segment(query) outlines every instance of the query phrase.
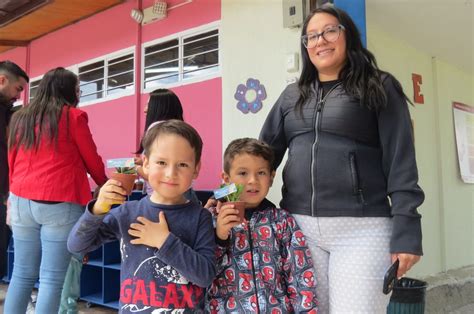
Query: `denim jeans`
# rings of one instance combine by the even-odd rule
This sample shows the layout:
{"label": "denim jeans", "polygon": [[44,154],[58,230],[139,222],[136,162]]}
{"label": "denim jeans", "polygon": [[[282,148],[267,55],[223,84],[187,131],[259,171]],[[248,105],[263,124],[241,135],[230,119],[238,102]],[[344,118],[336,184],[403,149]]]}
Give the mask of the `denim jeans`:
{"label": "denim jeans", "polygon": [[36,305],[36,314],[48,314],[57,313],[59,308],[61,292],[68,266],[71,260],[71,255],[67,249],[67,239],[71,229],[84,211],[84,207],[78,204],[69,203],[45,204],[36,202],[11,194],[10,198],[11,206],[10,210],[14,244],[14,266],[12,278],[7,292],[4,311],[11,314],[25,314],[33,286],[39,277],[40,283]]}

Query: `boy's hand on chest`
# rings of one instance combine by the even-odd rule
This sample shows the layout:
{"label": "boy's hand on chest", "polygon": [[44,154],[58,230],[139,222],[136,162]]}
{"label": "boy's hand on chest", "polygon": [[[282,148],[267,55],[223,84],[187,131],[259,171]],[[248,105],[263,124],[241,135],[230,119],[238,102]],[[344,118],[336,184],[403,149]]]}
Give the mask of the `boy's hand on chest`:
{"label": "boy's hand on chest", "polygon": [[133,244],[141,244],[160,249],[166,240],[170,233],[164,212],[160,210],[159,217],[159,222],[155,222],[151,221],[144,217],[138,217],[136,223],[131,223],[128,232],[131,236],[136,238],[130,241]]}

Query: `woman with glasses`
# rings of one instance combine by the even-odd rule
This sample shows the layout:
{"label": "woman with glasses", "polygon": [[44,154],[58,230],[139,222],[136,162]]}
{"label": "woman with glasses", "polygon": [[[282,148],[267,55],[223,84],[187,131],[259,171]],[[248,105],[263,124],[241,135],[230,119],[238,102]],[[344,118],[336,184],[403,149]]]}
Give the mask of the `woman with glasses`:
{"label": "woman with glasses", "polygon": [[398,276],[404,275],[422,256],[420,215],[417,210],[424,200],[424,194],[419,186],[411,123],[406,97],[399,82],[390,74],[379,70],[374,55],[363,47],[358,30],[347,13],[332,6],[324,6],[312,12],[306,19],[302,30],[301,47],[303,66],[299,81],[285,89],[270,112],[261,131],[260,138],[272,146],[276,155],[275,168],[279,166],[287,149],[288,159],[284,168],[281,207],[291,211],[304,232],[312,253],[317,275],[319,307],[320,313],[384,313],[389,300],[382,292],[384,273],[393,261],[400,260]]}
{"label": "woman with glasses", "polygon": [[66,245],[69,232],[84,211],[84,207],[92,197],[87,172],[98,185],[104,184],[107,180],[102,159],[98,154],[88,124],[88,115],[77,107],[79,100],[79,80],[75,74],[63,68],[56,68],[47,72],[40,82],[37,92],[31,103],[14,114],[10,126],[9,138],[10,204],[10,218],[14,242],[14,270],[6,297],[4,312],[12,314],[25,313],[33,286],[39,277],[40,285],[35,309],[37,314],[44,314],[58,313],[61,293],[66,273],[71,257]]}

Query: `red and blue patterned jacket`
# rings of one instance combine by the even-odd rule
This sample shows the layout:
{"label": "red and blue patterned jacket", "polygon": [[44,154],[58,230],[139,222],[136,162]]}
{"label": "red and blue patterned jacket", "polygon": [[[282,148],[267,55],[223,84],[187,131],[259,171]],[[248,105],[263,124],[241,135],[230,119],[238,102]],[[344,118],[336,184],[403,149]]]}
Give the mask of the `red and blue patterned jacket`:
{"label": "red and blue patterned jacket", "polygon": [[303,234],[296,222],[288,211],[281,209],[277,209],[275,205],[265,199],[256,209],[246,209],[246,218],[248,223],[237,226],[231,229],[231,233],[228,241],[218,241],[217,253],[217,274],[207,292],[206,301],[206,312],[217,313],[317,313],[317,309],[315,273],[310,253]]}

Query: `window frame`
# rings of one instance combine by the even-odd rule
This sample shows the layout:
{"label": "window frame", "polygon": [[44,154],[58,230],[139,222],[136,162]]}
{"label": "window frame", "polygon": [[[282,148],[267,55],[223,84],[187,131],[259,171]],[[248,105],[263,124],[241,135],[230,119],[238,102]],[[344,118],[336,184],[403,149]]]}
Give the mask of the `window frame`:
{"label": "window frame", "polygon": [[[31,84],[35,82],[40,82],[41,80],[44,76],[44,74],[37,76],[33,78],[30,78],[28,85],[28,104],[31,103],[32,100],[31,95]],[[38,86],[35,87],[38,88]]]}
{"label": "window frame", "polygon": [[[180,32],[174,33],[170,35],[146,42],[141,45],[141,69],[140,73],[141,77],[141,84],[140,89],[142,94],[149,93],[159,87],[156,86],[145,88],[145,50],[152,46],[164,43],[169,41],[178,39],[178,81],[176,82],[165,84],[160,84],[159,88],[171,88],[191,84],[208,80],[221,76],[222,66],[222,53],[220,21],[217,21]],[[218,42],[218,59],[217,70],[209,74],[199,75],[192,78],[183,79],[184,73],[184,40],[190,37],[217,30]],[[166,61],[171,63],[172,60]]]}
{"label": "window frame", "polygon": [[[104,87],[102,90],[104,96],[101,98],[85,101],[80,101],[78,107],[82,107],[91,105],[116,99],[123,97],[129,96],[135,94],[136,86],[136,60],[135,45],[127,48],[123,49],[98,57],[76,64],[67,69],[70,70],[79,76],[79,68],[92,64],[97,62],[104,61],[104,75],[103,79],[104,83]],[[109,61],[128,55],[128,54],[132,54],[133,66],[132,72],[133,74],[133,80],[131,85],[133,88],[129,90],[125,90],[122,92],[108,94],[108,80],[109,76],[108,73]],[[113,75],[115,76],[129,72],[121,72],[123,73]]]}

